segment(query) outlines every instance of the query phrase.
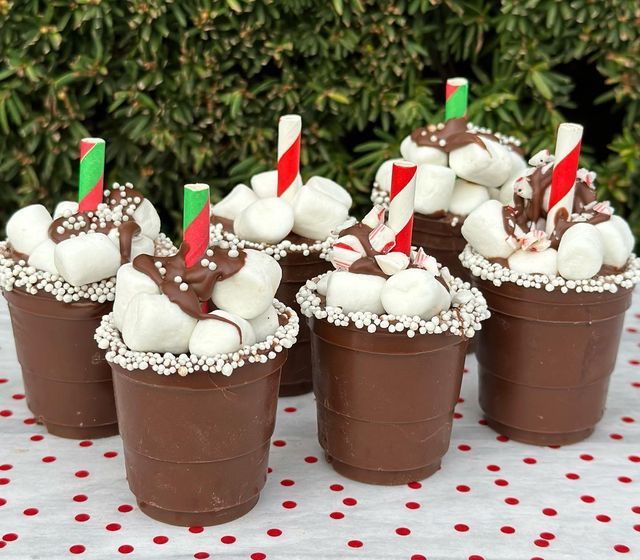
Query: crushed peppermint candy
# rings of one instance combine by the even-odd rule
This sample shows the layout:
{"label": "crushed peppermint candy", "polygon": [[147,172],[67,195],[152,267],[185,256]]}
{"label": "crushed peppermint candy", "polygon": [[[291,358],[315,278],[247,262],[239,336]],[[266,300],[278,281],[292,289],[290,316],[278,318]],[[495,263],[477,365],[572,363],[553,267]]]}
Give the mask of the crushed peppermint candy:
{"label": "crushed peppermint candy", "polygon": [[461,262],[474,276],[498,286],[506,282],[514,283],[525,288],[544,289],[548,291],[560,290],[563,294],[573,289],[577,292],[607,292],[616,293],[619,288],[630,289],[640,281],[640,259],[632,254],[624,271],[616,274],[603,275],[583,280],[568,280],[558,275],[551,276],[539,273],[530,274],[517,272],[498,263],[493,263],[481,255],[468,244],[458,258]]}
{"label": "crushed peppermint candy", "polygon": [[177,374],[183,376],[197,372],[220,373],[228,377],[237,369],[251,363],[265,363],[276,358],[278,354],[294,346],[299,328],[299,318],[293,310],[275,299],[273,304],[280,317],[286,318],[286,324],[279,326],[274,335],[269,335],[266,340],[240,349],[231,353],[207,356],[183,353],[178,355],[170,353],[140,352],[130,350],[123,341],[120,332],[113,323],[113,313],[105,315],[95,333],[94,337],[100,349],[105,350],[105,360],[129,371],[150,369],[161,375]]}

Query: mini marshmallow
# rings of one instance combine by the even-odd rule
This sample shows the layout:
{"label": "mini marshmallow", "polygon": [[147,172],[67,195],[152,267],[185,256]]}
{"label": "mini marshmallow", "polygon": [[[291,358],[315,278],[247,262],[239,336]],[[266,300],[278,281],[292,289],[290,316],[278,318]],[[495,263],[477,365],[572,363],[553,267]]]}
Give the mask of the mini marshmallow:
{"label": "mini marshmallow", "polygon": [[[268,171],[262,172],[252,176],[250,180],[251,187],[255,193],[260,198],[277,197],[277,170]],[[291,202],[299,190],[302,186],[302,179],[299,173],[295,181],[294,185],[286,191],[283,198],[289,202]]]}
{"label": "mini marshmallow", "polygon": [[417,164],[430,164],[434,165],[447,166],[448,160],[447,153],[440,149],[429,146],[418,146],[412,139],[410,134],[402,142],[400,146],[400,151],[403,158]]}
{"label": "mini marshmallow", "polygon": [[140,227],[142,234],[154,240],[158,237],[160,231],[161,223],[160,218],[154,206],[149,200],[145,198],[141,202],[136,209],[132,217]]}
{"label": "mini marshmallow", "polygon": [[331,179],[319,176],[313,176],[307,181],[306,185],[309,185],[319,190],[325,194],[333,198],[345,206],[348,211],[351,207],[353,201],[351,196],[346,189]]}
{"label": "mini marshmallow", "polygon": [[[132,241],[130,261],[132,261],[139,255],[143,254],[154,255],[155,251],[155,242],[146,236],[140,234],[133,237]],[[119,252],[120,248],[120,236],[117,228],[113,228],[108,232],[108,236]]]}
{"label": "mini marshmallow", "polygon": [[230,220],[235,220],[238,215],[245,209],[259,199],[253,190],[243,184],[238,184],[220,201],[212,206],[212,215]]}
{"label": "mini marshmallow", "polygon": [[213,291],[212,300],[218,308],[238,315],[247,320],[253,319],[264,313],[273,302],[273,298],[282,278],[282,270],[276,260],[265,253],[250,249],[245,249],[246,255],[245,264],[237,273],[226,279],[216,283]]}
{"label": "mini marshmallow", "polygon": [[381,293],[381,301],[386,312],[398,316],[406,315],[411,316],[417,315],[424,319],[429,319],[451,306],[451,297],[449,291],[436,279],[432,273],[426,270],[413,268],[401,271],[387,279]]}
{"label": "mini marshmallow", "polygon": [[29,255],[36,247],[49,238],[48,230],[53,220],[50,214],[44,206],[38,204],[34,204],[25,207],[19,210],[12,215],[6,225],[6,232],[8,240],[12,247],[18,252]]}
{"label": "mini marshmallow", "polygon": [[279,320],[278,313],[272,304],[266,311],[257,317],[249,321],[254,332],[256,341],[261,342],[265,341],[268,336],[274,335],[279,326]]}
{"label": "mini marshmallow", "polygon": [[461,229],[462,235],[470,245],[486,258],[507,258],[514,252],[514,248],[508,243],[508,235],[504,228],[503,221],[503,205],[497,200],[488,200],[471,212],[466,218]]}
{"label": "mini marshmallow", "polygon": [[326,305],[332,307],[341,307],[344,313],[355,312],[368,312],[380,314],[384,312],[380,296],[382,290],[385,284],[385,279],[379,276],[352,273],[345,271],[335,271],[329,277],[326,296]]}
{"label": "mini marshmallow", "polygon": [[405,254],[401,252],[391,252],[389,253],[375,256],[375,260],[382,271],[387,275],[391,276],[405,269],[409,266],[409,257]]}
{"label": "mini marshmallow", "polygon": [[56,245],[54,253],[55,264],[61,276],[70,284],[76,287],[109,278],[116,275],[121,263],[120,252],[106,235],[99,233],[94,233],[66,239]]}
{"label": "mini marshmallow", "polygon": [[127,347],[134,351],[163,353],[168,352],[179,354],[189,351],[189,341],[198,321],[182,311],[178,305],[170,301],[166,296],[161,294],[156,295],[142,293],[133,297],[126,309],[123,321],[122,338]]}
{"label": "mini marshmallow", "polygon": [[601,236],[604,250],[603,263],[617,268],[621,268],[625,266],[629,258],[634,244],[629,245],[629,241],[633,241],[633,235],[626,221],[618,216],[612,215],[610,219],[595,226]]}
{"label": "mini marshmallow", "polygon": [[486,187],[469,182],[463,179],[456,179],[455,184],[449,205],[449,211],[455,215],[466,216],[485,202],[490,199],[489,193]]}
{"label": "mini marshmallow", "polygon": [[488,187],[500,187],[508,178],[511,172],[511,161],[508,148],[488,138],[479,137],[486,149],[474,142],[452,151],[449,156],[449,165],[459,177],[471,182]]}
{"label": "mini marshmallow", "polygon": [[450,168],[440,165],[426,164],[422,164],[417,167],[416,178],[415,211],[424,214],[431,214],[438,211],[447,210],[454,190],[454,186],[456,178],[455,174]]}
{"label": "mini marshmallow", "polygon": [[597,274],[602,266],[604,255],[604,249],[601,234],[595,226],[585,223],[579,223],[570,227],[563,235],[560,241],[557,258],[558,266],[558,271],[563,278],[571,280],[581,280],[590,278]]}
{"label": "mini marshmallow", "polygon": [[153,295],[161,294],[160,289],[154,281],[144,273],[137,271],[131,263],[127,263],[119,268],[116,278],[116,285],[115,298],[113,306],[113,317],[115,326],[121,331],[123,327],[124,318],[127,308],[134,297],[141,293]]}
{"label": "mini marshmallow", "polygon": [[281,198],[272,197],[259,199],[256,197],[255,201],[239,213],[234,221],[234,232],[239,238],[254,242],[277,243],[281,241],[291,232],[294,222],[294,214],[291,205]]}
{"label": "mini marshmallow", "polygon": [[293,230],[296,234],[316,240],[323,240],[329,236],[333,230],[348,218],[348,210],[343,204],[316,187],[307,184],[300,189],[293,202],[294,222]]}
{"label": "mini marshmallow", "polygon": [[401,158],[394,158],[385,161],[381,164],[377,171],[374,179],[377,184],[379,188],[387,192],[390,192],[391,186],[391,180],[393,164],[404,160]]}
{"label": "mini marshmallow", "polygon": [[57,204],[54,211],[53,218],[55,220],[63,216],[65,212],[69,212],[72,215],[77,213],[79,209],[79,205],[78,202],[72,201],[62,201]]}
{"label": "mini marshmallow", "polygon": [[526,274],[545,274],[549,276],[553,276],[557,275],[557,251],[551,248],[541,251],[527,251],[519,250],[515,252],[509,257],[508,262],[509,268],[516,272]]}
{"label": "mini marshmallow", "polygon": [[54,254],[56,245],[51,239],[47,239],[40,244],[34,249],[29,257],[28,262],[29,265],[34,267],[37,269],[55,274],[59,274],[58,270],[55,264]]}
{"label": "mini marshmallow", "polygon": [[214,356],[220,354],[233,353],[245,346],[250,346],[256,343],[256,336],[250,323],[237,315],[220,310],[216,310],[208,314],[213,317],[219,317],[232,321],[233,325],[226,322],[214,319],[203,319],[198,321],[189,340],[189,353],[201,356]]}

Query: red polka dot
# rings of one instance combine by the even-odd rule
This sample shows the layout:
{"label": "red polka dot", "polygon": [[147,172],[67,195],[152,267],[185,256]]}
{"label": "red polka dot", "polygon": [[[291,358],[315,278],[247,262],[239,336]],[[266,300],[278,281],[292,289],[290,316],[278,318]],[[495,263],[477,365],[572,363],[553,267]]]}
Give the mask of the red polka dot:
{"label": "red polka dot", "polygon": [[294,501],[286,501],[282,503],[282,506],[287,509],[293,509],[297,507],[297,503]]}
{"label": "red polka dot", "polygon": [[169,538],[165,536],[160,535],[153,538],[153,542],[158,545],[162,545],[167,543],[169,540]]}
{"label": "red polka dot", "polygon": [[418,509],[421,507],[419,503],[410,501],[405,504],[405,507],[409,509]]}
{"label": "red polka dot", "polygon": [[589,495],[584,495],[580,498],[583,502],[588,503],[593,503],[596,501],[595,498]]}
{"label": "red polka dot", "polygon": [[534,539],[534,544],[539,547],[548,547],[549,545],[549,541],[542,539],[536,539],[535,541]]}
{"label": "red polka dot", "polygon": [[534,458],[528,457],[523,459],[523,462],[530,465],[538,463],[536,462],[538,461]]}
{"label": "red polka dot", "polygon": [[82,447],[89,447],[93,445],[93,442],[89,440],[79,441],[78,445]]}
{"label": "red polka dot", "polygon": [[23,423],[26,425],[32,425],[36,423],[36,422],[35,418],[27,418],[23,420]]}
{"label": "red polka dot", "polygon": [[555,509],[551,508],[544,508],[542,511],[543,514],[547,516],[555,516],[557,515],[557,511]]}
{"label": "red polka dot", "polygon": [[465,524],[456,524],[455,526],[454,524],[454,529],[459,532],[465,532],[469,531],[469,526]]}
{"label": "red polka dot", "polygon": [[220,538],[221,543],[229,545],[230,544],[232,544],[236,542],[236,538],[234,536],[228,535],[226,535]]}
{"label": "red polka dot", "polygon": [[349,497],[344,499],[343,500],[343,504],[347,506],[354,506],[357,504],[357,500],[353,498]]}
{"label": "red polka dot", "polygon": [[274,446],[278,447],[282,447],[286,446],[286,442],[283,440],[274,440],[273,443]]}
{"label": "red polka dot", "polygon": [[466,485],[459,485],[455,488],[459,492],[465,493],[470,491],[470,487]]}
{"label": "red polka dot", "polygon": [[420,554],[415,554],[411,556],[410,560],[426,560],[428,559],[424,556]]}
{"label": "red polka dot", "polygon": [[501,479],[496,479],[494,482],[495,485],[504,487],[509,485],[509,483],[507,480]]}
{"label": "red polka dot", "polygon": [[39,434],[37,434],[30,437],[30,440],[35,442],[44,440],[44,436]]}
{"label": "red polka dot", "polygon": [[198,552],[194,554],[194,558],[198,560],[204,560],[209,558],[210,557],[209,553],[205,552]]}
{"label": "red polka dot", "polygon": [[638,532],[640,532],[640,524],[637,524],[633,526],[634,530]]}
{"label": "red polka dot", "polygon": [[576,480],[580,479],[580,475],[579,475],[576,473],[568,473],[565,475],[567,479],[572,480]]}
{"label": "red polka dot", "polygon": [[611,517],[607,515],[603,514],[598,514],[597,516],[596,514],[596,519],[600,522],[607,523],[611,521]]}
{"label": "red polka dot", "polygon": [[105,526],[106,531],[112,531],[110,532],[118,531],[121,529],[121,525],[117,523],[110,523]]}
{"label": "red polka dot", "polygon": [[510,526],[504,526],[502,527],[501,527],[500,531],[505,534],[511,534],[515,533],[515,528],[514,528]]}
{"label": "red polka dot", "polygon": [[132,512],[133,508],[131,505],[125,504],[123,504],[118,507],[118,511],[124,513]]}
{"label": "red polka dot", "polygon": [[491,471],[492,472],[497,472],[501,470],[501,468],[497,465],[491,464],[486,466],[487,470]]}
{"label": "red polka dot", "polygon": [[595,458],[592,455],[588,454],[581,454],[580,457],[581,460],[586,461],[591,461]]}
{"label": "red polka dot", "polygon": [[636,463],[640,462],[640,456],[635,455],[631,455],[628,457],[629,461]]}
{"label": "red polka dot", "polygon": [[42,458],[42,462],[49,463],[56,461],[56,457],[54,456],[46,456]]}
{"label": "red polka dot", "polygon": [[286,407],[285,409],[284,407],[284,412],[291,413],[296,412],[296,407]]}
{"label": "red polka dot", "polygon": [[343,485],[339,484],[333,484],[329,486],[331,490],[337,492],[344,490],[344,489]]}
{"label": "red polka dot", "polygon": [[2,464],[4,465],[0,465],[0,470],[3,471],[7,471],[12,469],[14,467],[10,464]]}
{"label": "red polka dot", "polygon": [[8,478],[0,478],[0,485],[6,485],[10,483],[10,479]]}
{"label": "red polka dot", "polygon": [[516,498],[512,497],[508,497],[504,500],[506,504],[511,505],[517,505],[519,504],[519,500]]}
{"label": "red polka dot", "polygon": [[89,520],[90,518],[89,514],[83,513],[79,514],[78,513],[75,517],[75,520],[78,522],[85,522]]}
{"label": "red polka dot", "polygon": [[468,560],[483,560],[485,559],[481,556],[477,555],[472,555],[468,557]]}
{"label": "red polka dot", "polygon": [[332,512],[331,514],[330,512],[330,518],[338,520],[338,519],[342,519],[345,517],[343,513],[341,512]]}
{"label": "red polka dot", "polygon": [[10,410],[1,410],[0,412],[0,416],[4,417],[8,417],[12,416],[13,412]]}
{"label": "red polka dot", "polygon": [[7,542],[12,542],[17,540],[18,539],[18,535],[15,533],[7,533],[2,536],[2,540],[6,541]]}
{"label": "red polka dot", "polygon": [[303,460],[308,463],[315,463],[318,461],[317,457],[313,456],[308,456]]}
{"label": "red polka dot", "polygon": [[634,418],[627,416],[625,416],[621,418],[622,421],[626,423],[631,423],[635,422]]}
{"label": "red polka dot", "polygon": [[250,558],[252,559],[250,560],[264,560],[268,557],[263,553],[258,552],[251,554]]}
{"label": "red polka dot", "polygon": [[622,553],[626,553],[630,552],[630,548],[627,546],[623,544],[617,544],[613,547],[616,552]]}
{"label": "red polka dot", "polygon": [[463,415],[461,413],[455,412],[453,416],[454,419],[462,419],[463,417]]}
{"label": "red polka dot", "polygon": [[130,545],[126,544],[125,545],[121,545],[118,549],[118,551],[122,554],[128,554],[134,551],[134,547]]}
{"label": "red polka dot", "polygon": [[12,398],[16,400],[21,400],[25,398],[25,395],[19,393],[17,394],[12,395]]}
{"label": "red polka dot", "polygon": [[618,476],[618,481],[622,483],[631,483],[632,481],[632,479],[630,477],[626,476],[620,476],[619,478]]}
{"label": "red polka dot", "polygon": [[75,554],[80,554],[84,553],[86,549],[84,545],[79,544],[75,544],[77,545],[72,545],[69,549],[70,553]]}
{"label": "red polka dot", "polygon": [[362,541],[358,540],[351,540],[347,543],[349,547],[354,548],[361,548],[363,545]]}
{"label": "red polka dot", "polygon": [[6,503],[6,499],[2,498],[0,498],[0,506],[4,506],[7,502]]}
{"label": "red polka dot", "polygon": [[608,436],[612,439],[617,440],[622,440],[623,438],[623,436],[619,434],[615,433],[612,433]]}
{"label": "red polka dot", "polygon": [[458,450],[462,451],[463,452],[467,452],[471,450],[471,446],[467,444],[461,444],[459,445],[458,446]]}
{"label": "red polka dot", "polygon": [[640,514],[640,506],[633,506],[631,509],[633,513]]}
{"label": "red polka dot", "polygon": [[508,442],[509,440],[509,438],[507,436],[503,435],[498,435],[496,438],[497,441],[502,442]]}
{"label": "red polka dot", "polygon": [[292,480],[288,479],[283,479],[280,483],[282,486],[289,487],[294,485],[296,483]]}
{"label": "red polka dot", "polygon": [[75,473],[75,476],[79,478],[84,478],[88,477],[90,473],[88,471],[84,470],[80,470]]}
{"label": "red polka dot", "polygon": [[480,419],[479,421],[478,419],[478,424],[483,426],[487,426],[488,425],[488,421],[487,423],[486,419]]}
{"label": "red polka dot", "polygon": [[553,533],[547,532],[542,532],[541,534],[540,532],[540,537],[545,540],[549,540],[548,541],[555,539],[555,535]]}
{"label": "red polka dot", "polygon": [[418,489],[422,488],[422,484],[420,482],[414,481],[408,483],[408,487],[412,489]]}
{"label": "red polka dot", "polygon": [[276,528],[272,528],[272,529],[267,530],[267,535],[271,537],[278,537],[282,535],[282,531],[280,529]]}
{"label": "red polka dot", "polygon": [[202,533],[204,530],[204,528],[200,526],[193,526],[188,528],[189,532],[196,534]]}
{"label": "red polka dot", "polygon": [[405,527],[400,527],[395,530],[396,534],[400,536],[406,536],[410,535],[411,532],[410,529],[409,529]]}
{"label": "red polka dot", "polygon": [[80,494],[79,495],[75,495],[73,498],[73,501],[78,502],[84,502],[88,499],[86,495]]}
{"label": "red polka dot", "polygon": [[267,470],[267,474],[269,474],[273,472],[273,469],[270,467],[268,467]]}
{"label": "red polka dot", "polygon": [[28,508],[24,510],[23,513],[26,516],[34,516],[38,514],[39,512],[40,511],[36,508]]}
{"label": "red polka dot", "polygon": [[105,458],[113,458],[117,456],[119,454],[115,451],[108,451],[103,454]]}
{"label": "red polka dot", "polygon": [[0,384],[3,384],[8,382],[8,379],[4,378],[0,378]]}

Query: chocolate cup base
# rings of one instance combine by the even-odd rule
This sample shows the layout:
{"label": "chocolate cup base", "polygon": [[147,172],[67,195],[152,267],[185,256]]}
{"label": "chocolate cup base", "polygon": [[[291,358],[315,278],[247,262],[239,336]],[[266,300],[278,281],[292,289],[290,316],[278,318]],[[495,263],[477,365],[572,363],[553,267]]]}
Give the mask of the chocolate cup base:
{"label": "chocolate cup base", "polygon": [[216,511],[195,513],[174,511],[168,510],[137,500],[138,505],[144,514],[153,519],[170,525],[187,527],[190,526],[210,526],[219,525],[233,521],[243,516],[253,509],[259,500],[259,493],[251,499],[243,503]]}
{"label": "chocolate cup base", "polygon": [[508,426],[485,416],[488,426],[498,433],[509,437],[509,439],[523,443],[540,446],[561,446],[573,444],[582,441],[591,435],[594,431],[595,427],[588,428],[574,432],[558,433],[544,433],[526,430],[511,426]]}
{"label": "chocolate cup base", "polygon": [[97,439],[115,436],[119,434],[118,423],[109,424],[102,426],[92,426],[86,427],[68,426],[51,423],[45,420],[43,423],[50,434],[60,437],[70,439],[84,440],[91,439]]}
{"label": "chocolate cup base", "polygon": [[402,471],[386,471],[365,469],[353,466],[338,460],[327,454],[325,454],[326,459],[336,472],[345,477],[352,480],[368,484],[391,486],[394,485],[403,485],[411,482],[423,480],[431,476],[440,469],[441,461],[417,469]]}
{"label": "chocolate cup base", "polygon": [[286,397],[297,396],[301,395],[306,394],[312,391],[313,385],[311,381],[300,381],[302,382],[295,383],[281,384],[279,391],[279,397]]}

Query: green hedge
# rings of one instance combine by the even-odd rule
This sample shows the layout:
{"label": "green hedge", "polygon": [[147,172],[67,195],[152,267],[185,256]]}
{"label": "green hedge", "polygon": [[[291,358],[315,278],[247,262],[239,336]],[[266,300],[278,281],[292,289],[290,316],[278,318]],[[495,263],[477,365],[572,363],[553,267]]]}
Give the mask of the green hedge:
{"label": "green hedge", "polygon": [[584,142],[587,159],[599,173],[601,185],[640,229],[640,209],[633,206],[638,196],[640,55],[636,0],[532,0],[493,2],[482,0],[350,0],[74,0],[0,0],[0,223],[19,205],[75,196],[78,142],[85,135],[107,138],[108,180],[130,180],[150,195],[174,224],[179,223],[182,184],[196,179],[208,182],[220,193],[255,172],[274,166],[277,115],[287,112],[301,112],[304,124],[303,175],[322,173],[347,184],[363,210],[373,172],[381,160],[397,153],[399,139],[413,127],[442,117],[443,79],[459,73],[472,79],[470,116],[481,124],[526,138],[530,151],[552,143],[554,126],[564,118],[581,119],[587,126]]}

